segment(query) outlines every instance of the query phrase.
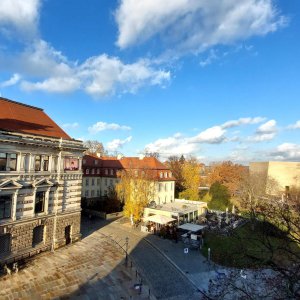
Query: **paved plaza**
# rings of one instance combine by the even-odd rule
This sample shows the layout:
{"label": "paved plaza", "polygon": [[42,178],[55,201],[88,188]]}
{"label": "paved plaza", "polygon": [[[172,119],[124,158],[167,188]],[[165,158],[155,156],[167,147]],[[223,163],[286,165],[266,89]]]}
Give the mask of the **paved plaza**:
{"label": "paved plaza", "polygon": [[[0,278],[0,299],[31,299],[104,299],[149,299],[147,285],[143,282],[142,294],[139,296],[139,290],[133,288],[135,283],[139,283],[140,277],[136,278],[136,272],[135,268],[125,267],[124,262],[124,252],[106,238],[99,231],[95,231],[81,241],[69,246],[57,250],[53,253],[44,253],[37,256],[16,274],[8,275]],[[152,295],[150,299],[155,299]]]}

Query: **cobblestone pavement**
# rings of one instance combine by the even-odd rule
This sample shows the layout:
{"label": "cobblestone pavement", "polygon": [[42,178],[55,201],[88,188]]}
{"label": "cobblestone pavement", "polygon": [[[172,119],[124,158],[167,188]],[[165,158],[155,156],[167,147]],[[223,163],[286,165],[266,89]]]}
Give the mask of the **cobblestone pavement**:
{"label": "cobblestone pavement", "polygon": [[117,240],[124,240],[127,236],[129,239],[129,252],[131,257],[149,283],[150,288],[158,299],[174,299],[183,300],[187,299],[191,300],[196,299],[200,299],[200,294],[188,278],[181,272],[159,251],[148,242],[143,239],[148,235],[132,229],[128,223],[121,224],[119,220],[109,223],[96,219],[91,222],[84,222],[83,229],[85,233],[98,229],[98,232],[108,235]]}
{"label": "cobblestone pavement", "polygon": [[[124,264],[124,253],[98,231],[94,232],[79,242],[57,250],[53,253],[44,253],[37,256],[27,264],[27,266],[16,274],[8,275],[0,278],[0,299],[32,299],[104,299],[149,299],[148,294],[148,288],[144,283],[141,295],[137,294],[140,292],[132,287],[140,281],[136,277],[136,270],[133,268],[126,268]],[[155,299],[152,295],[151,299]]]}

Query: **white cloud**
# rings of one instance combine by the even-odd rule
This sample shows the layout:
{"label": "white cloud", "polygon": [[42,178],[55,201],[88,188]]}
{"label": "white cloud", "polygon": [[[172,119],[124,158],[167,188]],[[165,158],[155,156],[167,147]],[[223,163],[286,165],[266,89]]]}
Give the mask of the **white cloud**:
{"label": "white cloud", "polygon": [[71,77],[70,78],[66,77],[54,77],[45,80],[41,82],[34,82],[22,81],[21,86],[22,89],[26,91],[43,91],[51,93],[66,93],[73,92],[78,89],[79,89],[80,85],[80,83],[79,79]]}
{"label": "white cloud", "polygon": [[126,48],[145,41],[153,37],[159,36],[169,48],[184,53],[188,52],[197,53],[219,44],[226,45],[252,36],[263,35],[276,30],[286,24],[287,19],[279,14],[273,0],[245,0],[241,1],[231,0],[225,0],[221,1],[217,0],[204,1],[194,0],[142,0],[138,1],[132,0],[121,0],[120,4],[116,12],[115,17],[119,30],[119,35],[117,41],[117,45],[121,48]]}
{"label": "white cloud", "polygon": [[244,125],[248,125],[260,123],[264,121],[266,119],[263,117],[256,117],[252,118],[249,117],[245,118],[240,118],[236,120],[232,120],[228,121],[221,125],[223,129],[224,127],[225,129],[239,126]]}
{"label": "white cloud", "polygon": [[73,123],[66,123],[62,125],[63,128],[68,129],[74,129],[79,127],[79,123],[75,122]]}
{"label": "white cloud", "polygon": [[7,87],[12,86],[18,83],[21,78],[21,76],[19,74],[15,73],[16,74],[12,74],[14,75],[9,79],[8,80],[1,83],[0,82],[0,87],[3,88]]}
{"label": "white cloud", "polygon": [[181,133],[177,133],[170,137],[159,139],[153,142],[146,145],[145,150],[149,152],[159,152],[163,157],[167,157],[171,155],[187,155],[191,154],[195,155],[200,149],[200,144],[218,144],[230,142],[240,142],[240,137],[236,136],[240,132],[234,132],[234,136],[228,138],[226,135],[228,129],[244,125],[255,124],[259,123],[265,120],[265,118],[259,117],[255,117],[253,118],[242,118],[235,120],[231,120],[226,122],[221,125],[217,125],[206,129],[194,136],[190,137],[184,137]]}
{"label": "white cloud", "polygon": [[[132,63],[124,63],[117,57],[113,57],[103,54],[89,58],[81,63],[71,61],[60,52],[56,50],[43,40],[36,40],[20,54],[10,54],[4,55],[0,52],[0,68],[10,71],[18,71],[24,79],[20,85],[21,89],[28,91],[35,91],[35,90],[53,93],[65,93],[80,90],[96,98],[99,98],[117,93],[135,93],[141,88],[147,86],[159,86],[163,87],[169,83],[171,76],[170,72],[165,70],[153,67],[151,60],[142,59]],[[26,78],[35,78],[30,80]]]}
{"label": "white cloud", "polygon": [[273,140],[277,134],[278,130],[276,125],[277,125],[276,121],[274,120],[270,120],[258,127],[256,131],[254,136],[250,136],[247,140],[250,142],[263,142]]}
{"label": "white cloud", "polygon": [[300,129],[300,120],[299,120],[294,124],[292,124],[287,127],[287,129]]}
{"label": "white cloud", "polygon": [[119,139],[115,139],[110,142],[107,143],[106,148],[109,151],[115,151],[121,148],[126,144],[130,142],[132,140],[132,136],[131,136],[127,137],[127,138],[123,140]]}
{"label": "white cloud", "polygon": [[17,70],[25,77],[39,78],[36,80],[22,80],[20,87],[26,91],[34,91],[36,90],[53,93],[63,93],[81,90],[94,97],[97,98],[117,93],[134,93],[144,86],[160,86],[164,87],[170,80],[171,76],[170,72],[160,69],[152,67],[151,61],[142,59],[136,62],[128,64],[124,63],[117,57],[110,57],[105,54],[89,58],[81,64],[69,60],[60,52],[51,47],[48,43],[42,40],[37,40],[22,53],[16,56],[0,57],[0,68]]}
{"label": "white cloud", "polygon": [[270,134],[275,133],[277,132],[276,121],[274,120],[270,120],[260,126],[257,130],[256,133],[259,134]]}
{"label": "white cloud", "polygon": [[271,156],[279,160],[296,160],[296,161],[300,160],[300,145],[291,143],[284,143],[280,145],[272,152],[271,151]]}
{"label": "white cloud", "polygon": [[203,143],[216,144],[221,143],[225,140],[226,136],[225,138],[226,129],[225,131],[221,126],[214,126],[212,127],[207,129],[203,131],[194,137],[190,138],[189,141],[191,143]]}
{"label": "white cloud", "polygon": [[193,153],[199,150],[199,145],[195,144],[189,143],[189,138],[185,138],[180,134],[177,133],[171,137],[159,139],[155,141],[152,143],[147,144],[145,147],[145,151],[150,152],[158,152],[160,153],[162,157],[167,157],[173,155],[188,155]]}
{"label": "white cloud", "polygon": [[0,33],[10,36],[11,32],[15,32],[25,37],[30,37],[34,36],[37,32],[37,25],[39,16],[40,0],[0,0]]}
{"label": "white cloud", "polygon": [[123,125],[121,125],[114,123],[98,122],[92,125],[92,126],[88,128],[88,131],[93,134],[97,133],[101,131],[110,130],[131,130],[131,127]]}

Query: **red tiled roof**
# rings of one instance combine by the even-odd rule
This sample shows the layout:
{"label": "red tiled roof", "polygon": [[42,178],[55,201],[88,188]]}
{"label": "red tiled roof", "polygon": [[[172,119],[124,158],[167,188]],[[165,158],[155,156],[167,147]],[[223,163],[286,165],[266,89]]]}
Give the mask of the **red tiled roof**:
{"label": "red tiled roof", "polygon": [[[115,171],[124,169],[145,170],[152,170],[151,174],[156,177],[160,180],[175,180],[175,177],[160,177],[160,172],[170,171],[168,167],[162,163],[157,159],[153,157],[145,157],[141,159],[137,157],[124,157],[120,159],[113,157],[99,157],[92,155],[85,155],[84,158],[85,162],[83,164],[83,168],[95,168],[93,169],[102,168],[102,175],[104,175],[103,172],[104,169],[115,169]],[[96,166],[95,161],[99,161]],[[110,173],[108,173],[106,175],[110,176]],[[111,176],[115,177],[115,173]]]}
{"label": "red tiled roof", "polygon": [[72,138],[60,128],[42,109],[24,104],[0,97],[0,130],[10,131],[30,134],[50,137],[68,139]]}

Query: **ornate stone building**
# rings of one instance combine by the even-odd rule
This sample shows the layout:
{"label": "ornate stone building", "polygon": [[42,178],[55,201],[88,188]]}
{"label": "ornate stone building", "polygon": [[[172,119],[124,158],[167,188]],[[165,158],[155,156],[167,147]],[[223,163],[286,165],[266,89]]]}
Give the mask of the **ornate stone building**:
{"label": "ornate stone building", "polygon": [[81,193],[82,178],[81,165],[84,148],[82,142],[72,139],[39,108],[34,107],[6,99],[0,97],[0,264],[10,263],[26,257],[76,241],[80,239]]}

